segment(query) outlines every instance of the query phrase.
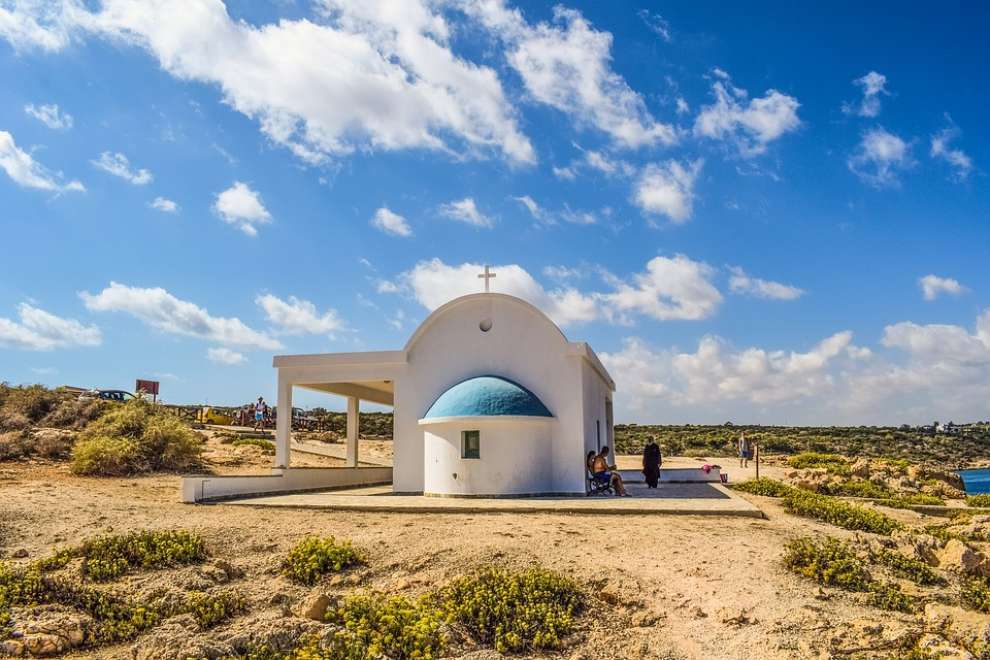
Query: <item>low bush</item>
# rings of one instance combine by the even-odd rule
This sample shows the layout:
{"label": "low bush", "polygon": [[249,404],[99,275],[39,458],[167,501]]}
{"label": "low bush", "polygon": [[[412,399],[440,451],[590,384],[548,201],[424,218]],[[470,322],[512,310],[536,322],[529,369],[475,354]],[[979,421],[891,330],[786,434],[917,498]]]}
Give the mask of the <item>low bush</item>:
{"label": "low bush", "polygon": [[824,484],[819,492],[826,495],[868,498],[881,499],[886,499],[896,497],[896,493],[888,488],[864,479],[850,479],[846,481]]}
{"label": "low bush", "polygon": [[795,489],[784,498],[785,508],[790,512],[800,516],[814,518],[846,529],[870,532],[882,535],[889,535],[894,531],[903,527],[900,523],[879,512],[823,495]]}
{"label": "low bush", "polygon": [[274,443],[270,441],[258,438],[240,438],[232,441],[232,446],[255,446],[260,448],[265,454],[274,455],[276,452],[276,448]]}
{"label": "low bush", "polygon": [[140,399],[134,399],[122,405],[114,407],[86,427],[72,452],[72,472],[84,475],[119,476],[158,470],[185,470],[198,465],[202,446],[201,438],[177,417],[164,409]]}
{"label": "low bush", "polygon": [[39,422],[40,426],[78,430],[84,428],[87,424],[101,416],[109,404],[102,400],[98,399],[71,397],[61,399]]}
{"label": "low bush", "polygon": [[487,568],[473,575],[457,579],[434,594],[433,599],[438,610],[448,621],[462,624],[479,643],[492,646],[501,653],[560,649],[563,639],[572,629],[574,616],[582,608],[582,595],[576,584],[568,578],[545,569],[533,568],[518,573],[496,568]]}
{"label": "low bush", "polygon": [[919,599],[902,592],[897,584],[881,582],[873,579],[867,565],[848,544],[831,537],[821,540],[805,537],[787,543],[784,564],[793,571],[814,580],[820,585],[834,587],[853,592],[869,593],[868,601],[872,606],[887,610],[911,613],[920,610]]}
{"label": "low bush", "polygon": [[19,431],[12,431],[0,432],[0,461],[5,460],[13,460],[21,458],[30,454],[30,440],[27,432],[18,430]]}
{"label": "low bush", "polygon": [[803,452],[787,458],[787,464],[791,467],[800,469],[809,468],[823,468],[831,474],[846,475],[850,474],[849,461],[843,456],[838,454],[834,454],[814,452]]}
{"label": "low bush", "polygon": [[402,596],[391,596],[375,593],[349,595],[341,605],[328,611],[326,621],[340,626],[316,657],[345,660],[376,660],[380,658],[433,660],[442,656],[446,643],[442,630],[443,618],[422,600],[414,602]]}
{"label": "low bush", "polygon": [[907,613],[916,613],[920,610],[919,599],[903,592],[897,584],[883,583],[873,583],[870,589],[871,593],[868,602],[875,607],[886,610]]}
{"label": "low bush", "polygon": [[244,612],[247,610],[247,601],[243,595],[235,591],[220,591],[216,592],[193,592],[186,596],[185,601],[181,607],[181,611],[191,614],[202,629],[210,628]]}
{"label": "low bush", "polygon": [[751,494],[756,495],[778,498],[788,496],[795,488],[779,481],[767,478],[760,478],[747,481],[733,485],[733,489]]}
{"label": "low bush", "polygon": [[945,586],[948,582],[926,563],[916,558],[905,555],[899,552],[886,549],[882,549],[871,553],[871,559],[876,563],[886,566],[896,575],[910,580],[922,586]]}
{"label": "low bush", "polygon": [[960,600],[965,607],[985,613],[990,613],[990,580],[980,577],[966,578],[960,585]]}
{"label": "low bush", "polygon": [[363,563],[363,556],[347,541],[338,542],[331,536],[326,538],[314,537],[307,537],[291,549],[283,564],[283,574],[293,581],[308,585],[316,584],[325,574],[339,572],[349,567]]}
{"label": "low bush", "polygon": [[75,553],[83,558],[82,570],[84,576],[96,581],[110,580],[137,568],[158,569],[202,561],[206,556],[204,541],[196,534],[180,530],[159,531],[143,531],[120,535],[98,537],[84,543]]}
{"label": "low bush", "polygon": [[971,507],[979,507],[981,508],[986,507],[990,508],[990,493],[986,494],[982,494],[967,496],[966,501],[967,505]]}
{"label": "low bush", "polygon": [[793,571],[813,579],[821,585],[837,587],[850,591],[864,592],[869,590],[872,579],[865,563],[860,559],[849,545],[831,537],[818,541],[810,537],[803,537],[787,543],[784,564]]}
{"label": "low bush", "polygon": [[51,390],[41,385],[34,385],[14,387],[2,384],[3,390],[0,394],[3,415],[0,419],[0,423],[4,425],[0,430],[16,430],[7,426],[15,418],[26,419],[29,424],[36,424],[54,409],[60,401],[70,396],[57,390]]}

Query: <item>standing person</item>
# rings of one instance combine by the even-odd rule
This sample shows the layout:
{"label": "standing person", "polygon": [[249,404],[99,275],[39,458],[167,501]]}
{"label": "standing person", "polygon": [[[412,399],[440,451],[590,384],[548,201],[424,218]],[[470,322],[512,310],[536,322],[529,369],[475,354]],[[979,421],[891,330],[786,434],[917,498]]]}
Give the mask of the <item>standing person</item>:
{"label": "standing person", "polygon": [[744,468],[748,467],[748,461],[752,459],[752,446],[750,442],[745,436],[745,432],[741,432],[738,442],[738,450],[740,461],[740,467]]}
{"label": "standing person", "polygon": [[658,488],[660,468],[662,461],[660,446],[656,443],[655,438],[651,437],[649,442],[645,447],[643,453],[643,472],[648,488]]}
{"label": "standing person", "polygon": [[259,396],[257,401],[254,405],[254,419],[255,423],[254,427],[256,431],[264,431],[264,412],[265,404],[263,397]]}

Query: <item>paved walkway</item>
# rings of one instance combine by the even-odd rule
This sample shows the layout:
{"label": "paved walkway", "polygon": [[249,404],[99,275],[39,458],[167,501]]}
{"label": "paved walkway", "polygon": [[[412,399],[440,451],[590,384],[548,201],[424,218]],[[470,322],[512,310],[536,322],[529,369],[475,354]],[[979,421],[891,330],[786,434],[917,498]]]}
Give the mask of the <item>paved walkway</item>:
{"label": "paved walkway", "polygon": [[644,486],[633,484],[628,488],[632,497],[621,498],[610,496],[570,497],[484,498],[453,498],[392,494],[391,485],[342,490],[275,495],[222,501],[224,505],[267,507],[286,507],[335,511],[357,511],[427,513],[538,513],[611,514],[665,514],[763,517],[762,512],[753,504],[718,484],[700,483],[664,484],[658,489],[648,489]]}

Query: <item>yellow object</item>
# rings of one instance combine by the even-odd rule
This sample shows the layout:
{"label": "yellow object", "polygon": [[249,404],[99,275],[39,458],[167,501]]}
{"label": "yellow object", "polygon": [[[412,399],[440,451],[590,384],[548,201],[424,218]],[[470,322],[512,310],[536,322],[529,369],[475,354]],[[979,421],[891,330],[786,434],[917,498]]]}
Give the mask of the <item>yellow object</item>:
{"label": "yellow object", "polygon": [[197,421],[204,424],[231,425],[233,421],[232,417],[215,411],[209,406],[201,408],[197,416]]}

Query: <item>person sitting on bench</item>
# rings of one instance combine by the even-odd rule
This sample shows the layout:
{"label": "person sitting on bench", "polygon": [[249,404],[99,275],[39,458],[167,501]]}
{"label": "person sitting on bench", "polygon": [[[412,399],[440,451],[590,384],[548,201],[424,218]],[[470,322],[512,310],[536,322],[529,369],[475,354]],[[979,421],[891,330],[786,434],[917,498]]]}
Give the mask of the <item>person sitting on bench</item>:
{"label": "person sitting on bench", "polygon": [[616,494],[620,496],[628,496],[622,479],[614,465],[610,465],[608,461],[609,451],[609,446],[604,446],[598,454],[591,458],[591,472],[594,479],[609,482],[615,490]]}

